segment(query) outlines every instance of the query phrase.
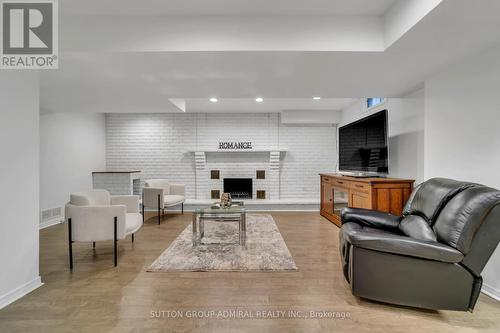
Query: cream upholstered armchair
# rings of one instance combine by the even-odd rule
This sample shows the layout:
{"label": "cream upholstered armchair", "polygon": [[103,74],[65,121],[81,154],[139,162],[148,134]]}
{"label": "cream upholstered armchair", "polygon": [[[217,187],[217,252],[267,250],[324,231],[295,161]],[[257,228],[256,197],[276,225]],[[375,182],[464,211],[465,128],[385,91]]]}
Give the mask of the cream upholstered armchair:
{"label": "cream upholstered armchair", "polygon": [[68,235],[70,268],[73,269],[73,255],[72,242],[92,242],[95,249],[95,241],[114,241],[114,265],[117,266],[117,241],[126,238],[126,236],[131,235],[131,240],[134,241],[134,234],[142,227],[143,223],[141,215],[139,212],[139,196],[126,195],[116,196],[110,196],[108,191],[100,189],[72,193],[70,196],[70,202],[66,204],[65,211],[65,216],[68,222]]}
{"label": "cream upholstered armchair", "polygon": [[143,190],[142,213],[144,219],[144,211],[145,207],[154,208],[158,209],[158,225],[161,221],[160,210],[164,213],[164,209],[173,206],[181,205],[181,211],[183,215],[183,207],[185,200],[185,185],[179,184],[170,184],[166,179],[151,179],[145,181],[145,186]]}

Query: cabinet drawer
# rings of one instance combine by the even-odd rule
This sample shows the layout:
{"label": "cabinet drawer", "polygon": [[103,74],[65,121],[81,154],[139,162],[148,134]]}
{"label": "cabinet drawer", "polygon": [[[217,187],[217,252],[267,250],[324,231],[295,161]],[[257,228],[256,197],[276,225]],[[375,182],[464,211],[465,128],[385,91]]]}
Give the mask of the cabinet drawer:
{"label": "cabinet drawer", "polygon": [[333,180],[333,184],[336,186],[340,187],[349,188],[349,183],[351,182],[342,180],[334,179]]}
{"label": "cabinet drawer", "polygon": [[321,176],[323,177],[321,178],[323,182],[327,182],[328,183],[333,184],[333,178],[325,176]]}
{"label": "cabinet drawer", "polygon": [[354,191],[356,191],[360,192],[369,193],[370,191],[370,185],[366,183],[364,183],[352,182],[350,188]]}

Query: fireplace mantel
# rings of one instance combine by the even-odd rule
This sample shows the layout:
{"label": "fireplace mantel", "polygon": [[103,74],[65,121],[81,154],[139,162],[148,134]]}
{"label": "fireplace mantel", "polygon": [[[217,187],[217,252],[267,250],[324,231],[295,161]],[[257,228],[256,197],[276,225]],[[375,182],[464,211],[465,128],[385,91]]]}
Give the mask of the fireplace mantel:
{"label": "fireplace mantel", "polygon": [[285,153],[289,150],[287,149],[282,149],[284,148],[277,149],[273,149],[269,148],[271,149],[209,149],[191,150],[188,152],[193,153],[265,153],[276,152]]}
{"label": "fireplace mantel", "polygon": [[196,169],[199,170],[204,170],[206,167],[206,154],[211,153],[258,153],[269,153],[270,170],[280,170],[280,164],[281,154],[287,151],[284,149],[250,149],[246,150],[242,149],[228,150],[216,150],[195,150],[190,152],[194,154]]}

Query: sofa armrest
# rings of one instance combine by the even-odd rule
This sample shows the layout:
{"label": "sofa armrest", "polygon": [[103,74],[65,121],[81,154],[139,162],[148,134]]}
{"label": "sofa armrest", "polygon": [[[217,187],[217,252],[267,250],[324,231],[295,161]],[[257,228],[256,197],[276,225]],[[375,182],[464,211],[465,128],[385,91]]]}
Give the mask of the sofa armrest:
{"label": "sofa armrest", "polygon": [[360,230],[354,230],[346,228],[346,230],[342,230],[344,239],[354,246],[366,249],[388,253],[408,256],[438,261],[450,263],[459,263],[465,256],[459,251],[449,246],[436,242],[418,240],[413,238],[387,233],[383,234]]}
{"label": "sofa armrest", "polygon": [[185,185],[181,184],[170,184],[170,193],[168,194],[176,195],[180,195],[185,196]]}
{"label": "sofa armrest", "polygon": [[401,217],[397,216],[387,213],[372,210],[356,208],[344,208],[341,212],[341,220],[342,224],[353,222],[365,226],[384,229],[390,230],[393,229],[398,229]]}
{"label": "sofa armrest", "polygon": [[115,196],[111,196],[111,205],[125,205],[127,210],[127,213],[138,213],[139,211],[139,196],[131,195],[113,195]]}
{"label": "sofa armrest", "polygon": [[[164,202],[164,190],[161,188],[144,187],[143,190],[143,206],[146,207],[163,208]],[[160,199],[158,201],[158,197],[159,195]]]}

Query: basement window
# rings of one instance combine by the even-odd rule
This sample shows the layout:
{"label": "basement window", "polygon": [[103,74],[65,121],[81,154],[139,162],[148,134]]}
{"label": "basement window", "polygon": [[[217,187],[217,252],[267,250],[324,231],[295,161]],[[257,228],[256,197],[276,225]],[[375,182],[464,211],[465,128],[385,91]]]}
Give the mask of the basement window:
{"label": "basement window", "polygon": [[367,98],[367,108],[370,108],[378,105],[383,103],[385,100],[385,98],[377,97],[373,97],[371,98]]}

